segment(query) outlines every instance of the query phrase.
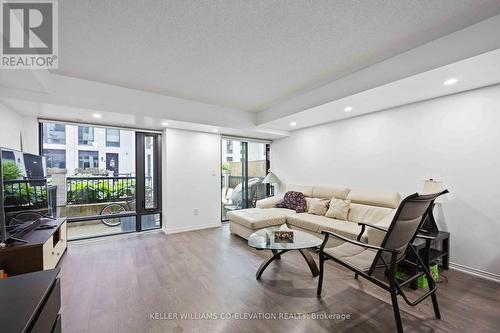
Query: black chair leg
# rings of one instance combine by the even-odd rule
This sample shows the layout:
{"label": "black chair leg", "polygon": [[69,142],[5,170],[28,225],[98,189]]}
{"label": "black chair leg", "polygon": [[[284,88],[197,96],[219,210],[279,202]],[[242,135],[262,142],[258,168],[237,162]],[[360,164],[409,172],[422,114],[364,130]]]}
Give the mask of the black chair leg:
{"label": "black chair leg", "polygon": [[[431,299],[432,301],[435,314],[435,316],[437,319],[441,319],[441,317],[438,303],[437,298],[436,291],[431,294]],[[435,281],[433,279],[430,275],[426,274],[427,282],[428,282],[429,290],[430,290],[434,289],[435,285]]]}
{"label": "black chair leg", "polygon": [[403,329],[397,298],[397,292],[398,288],[395,275],[396,271],[396,253],[392,253],[391,260],[390,268],[386,272],[389,282],[391,298],[393,309],[397,327],[397,333],[403,333]]}
{"label": "black chair leg", "polygon": [[391,296],[392,304],[395,318],[397,327],[397,332],[399,333],[403,333],[403,328],[401,319],[399,309],[396,292],[396,290],[394,286],[391,286],[391,292],[390,290]]}
{"label": "black chair leg", "polygon": [[317,296],[321,296],[323,279],[324,269],[324,259],[323,254],[321,251],[319,254],[319,259],[320,271],[319,275],[317,292]]}
{"label": "black chair leg", "polygon": [[441,319],[441,316],[437,300],[437,297],[435,293],[434,292],[431,296],[432,301],[434,309],[435,315],[435,316],[437,319]]}
{"label": "black chair leg", "polygon": [[354,279],[358,279],[358,273],[355,273],[354,278]]}

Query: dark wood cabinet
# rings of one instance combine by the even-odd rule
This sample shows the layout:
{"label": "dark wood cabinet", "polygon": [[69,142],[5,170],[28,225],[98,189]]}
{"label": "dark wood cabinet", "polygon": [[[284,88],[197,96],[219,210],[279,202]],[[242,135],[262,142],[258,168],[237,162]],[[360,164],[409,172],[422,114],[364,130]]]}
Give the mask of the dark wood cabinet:
{"label": "dark wood cabinet", "polygon": [[60,281],[58,277],[59,269],[55,269],[30,273],[8,278],[4,280],[0,280],[0,332],[19,333],[29,332],[36,333],[44,333],[61,332],[61,315],[59,314],[61,306],[61,296]]}
{"label": "dark wood cabinet", "polygon": [[67,225],[66,218],[59,218],[57,219],[42,219],[40,226],[45,225],[55,225],[53,229],[34,230],[22,237],[27,243],[14,242],[3,248],[0,248],[0,268],[4,269],[9,276],[13,276],[26,273],[55,268],[67,247]]}

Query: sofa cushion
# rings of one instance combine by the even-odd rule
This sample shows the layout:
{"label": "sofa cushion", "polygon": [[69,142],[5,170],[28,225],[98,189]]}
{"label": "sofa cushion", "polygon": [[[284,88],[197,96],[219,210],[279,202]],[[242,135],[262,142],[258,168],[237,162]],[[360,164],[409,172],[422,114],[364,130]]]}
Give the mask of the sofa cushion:
{"label": "sofa cushion", "polygon": [[287,184],[287,191],[294,191],[303,193],[305,197],[312,197],[312,192],[313,188],[312,186],[298,185],[293,184],[289,184],[288,186]]}
{"label": "sofa cushion", "polygon": [[[367,227],[366,229],[366,233],[368,240],[369,244],[380,246],[382,242],[385,237],[386,233],[382,231],[378,230],[374,228]],[[387,230],[389,227],[393,219],[396,212],[396,208],[394,210],[382,219],[375,223],[371,223],[379,227],[383,228]]]}
{"label": "sofa cushion", "polygon": [[337,186],[315,186],[312,190],[312,197],[317,198],[325,198],[330,199],[334,197],[340,199],[346,199],[347,196],[350,190],[348,188]]}
{"label": "sofa cushion", "polygon": [[307,211],[307,205],[304,194],[300,192],[293,191],[289,191],[285,193],[283,200],[279,202],[276,206],[278,208],[283,208],[292,209],[296,211],[298,213],[302,213],[306,211]]}
{"label": "sofa cushion", "polygon": [[296,214],[293,210],[278,208],[261,209],[257,208],[252,208],[248,209],[238,210],[228,212],[227,215],[228,219],[232,222],[237,223],[251,229],[259,229],[279,225],[286,223],[286,216],[290,214]]}
{"label": "sofa cushion", "polygon": [[334,198],[332,198],[329,205],[329,208],[325,215],[326,217],[339,219],[342,220],[347,220],[351,202],[349,200],[345,200]]}
{"label": "sofa cushion", "polygon": [[277,203],[278,203],[282,200],[284,195],[282,194],[280,195],[278,195],[263,199],[257,201],[256,204],[256,208],[271,208],[275,207]]}
{"label": "sofa cushion", "polygon": [[[329,218],[327,217],[304,213],[300,214],[287,215],[287,223],[292,226],[298,227],[313,232],[320,233],[323,231],[329,231],[354,240],[361,231],[361,227],[355,223]],[[365,235],[361,237],[362,241],[366,241],[367,239]]]}
{"label": "sofa cushion", "polygon": [[310,214],[324,216],[328,209],[329,205],[329,200],[327,199],[315,198],[306,198],[308,202],[308,207],[307,212]]}
{"label": "sofa cushion", "polygon": [[363,204],[373,206],[385,207],[392,208],[397,208],[401,200],[399,193],[395,192],[382,191],[378,190],[356,189],[351,189],[348,195],[347,194],[347,199],[354,203]]}
{"label": "sofa cushion", "polygon": [[377,223],[395,211],[394,209],[382,207],[372,206],[361,204],[351,203],[349,212],[348,216],[348,220],[354,222],[361,222],[373,224]]}
{"label": "sofa cushion", "polygon": [[292,216],[287,217],[287,223],[293,226],[299,227],[313,232],[320,233],[320,229],[325,227],[329,224],[333,224],[334,219],[331,219],[324,216],[320,216],[306,213],[302,213],[300,214],[296,214]]}

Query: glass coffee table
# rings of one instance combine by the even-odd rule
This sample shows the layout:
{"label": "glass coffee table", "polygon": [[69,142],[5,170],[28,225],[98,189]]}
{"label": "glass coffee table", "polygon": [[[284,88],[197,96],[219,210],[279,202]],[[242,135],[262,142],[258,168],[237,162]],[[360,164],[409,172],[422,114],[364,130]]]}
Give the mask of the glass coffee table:
{"label": "glass coffee table", "polygon": [[[277,227],[271,227],[269,228],[261,229],[251,235],[248,240],[249,247],[250,246],[257,249],[263,249],[272,250],[273,256],[265,260],[260,266],[256,273],[256,279],[260,279],[261,275],[271,262],[278,259],[281,259],[281,255],[292,250],[298,250],[310,268],[313,277],[319,275],[319,271],[316,263],[310,253],[305,249],[313,248],[320,246],[323,240],[313,235],[299,230],[291,229],[281,229]],[[276,243],[274,237],[273,231],[293,231],[293,243]]]}

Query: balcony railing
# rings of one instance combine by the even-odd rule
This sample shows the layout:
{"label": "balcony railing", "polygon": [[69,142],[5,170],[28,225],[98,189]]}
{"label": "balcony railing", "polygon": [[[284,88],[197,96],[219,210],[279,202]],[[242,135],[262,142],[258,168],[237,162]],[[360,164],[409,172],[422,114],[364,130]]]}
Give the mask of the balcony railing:
{"label": "balcony railing", "polygon": [[23,209],[35,209],[42,208],[47,206],[47,183],[46,179],[38,180],[29,179],[31,180],[8,180],[4,181],[4,194],[5,210],[7,211]]}
{"label": "balcony railing", "polygon": [[120,200],[132,200],[135,196],[135,177],[126,176],[110,177],[103,177],[67,177],[66,181],[67,185],[67,204],[72,205],[97,203]]}

